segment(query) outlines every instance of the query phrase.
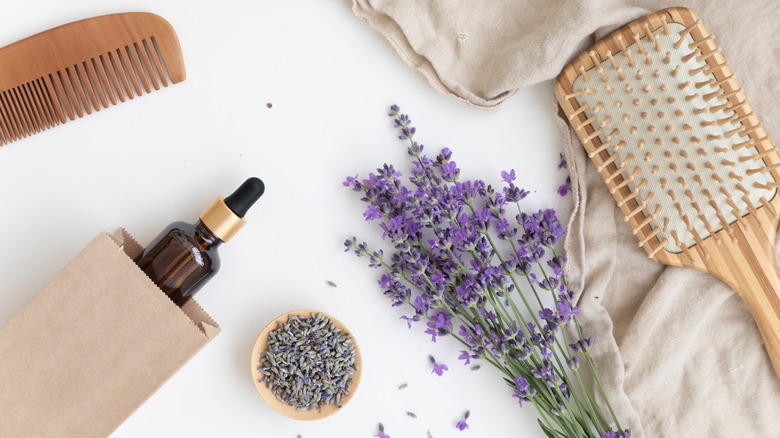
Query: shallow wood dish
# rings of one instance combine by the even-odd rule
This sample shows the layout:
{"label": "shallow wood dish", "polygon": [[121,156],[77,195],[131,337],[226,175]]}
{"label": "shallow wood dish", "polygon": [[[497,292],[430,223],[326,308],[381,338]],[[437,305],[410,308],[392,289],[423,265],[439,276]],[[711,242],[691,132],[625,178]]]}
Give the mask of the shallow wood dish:
{"label": "shallow wood dish", "polygon": [[[269,323],[263,330],[255,342],[251,357],[251,373],[255,387],[260,395],[268,404],[273,409],[283,415],[293,419],[307,421],[323,419],[341,410],[354,396],[360,381],[362,370],[362,360],[359,347],[354,336],[340,321],[326,313],[315,310],[297,310],[282,314]],[[288,316],[295,315],[309,317],[320,312],[346,335],[355,340],[354,347],[356,352],[355,361],[357,369],[352,375],[352,383],[348,388],[350,392],[341,399],[342,407],[338,407],[334,404],[327,404],[318,409],[300,410],[279,400],[267,386],[260,380],[264,377],[259,371],[261,354],[268,349],[268,336],[270,332],[277,329],[279,325],[287,322]]]}

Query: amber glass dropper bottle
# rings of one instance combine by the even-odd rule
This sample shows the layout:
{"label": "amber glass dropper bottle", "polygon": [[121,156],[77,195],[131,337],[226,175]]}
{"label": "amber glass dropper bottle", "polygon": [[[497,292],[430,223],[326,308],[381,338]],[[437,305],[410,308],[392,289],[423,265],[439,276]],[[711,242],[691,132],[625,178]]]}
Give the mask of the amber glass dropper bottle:
{"label": "amber glass dropper bottle", "polygon": [[244,217],[248,210],[263,195],[265,187],[260,179],[253,177],[248,179],[232,194],[224,199],[218,198],[201,214],[197,223],[175,222],[167,226],[145,249],[136,263],[150,278],[164,292],[179,306],[183,305],[210,279],[217,273],[220,267],[218,248],[221,243],[229,241],[245,223]]}

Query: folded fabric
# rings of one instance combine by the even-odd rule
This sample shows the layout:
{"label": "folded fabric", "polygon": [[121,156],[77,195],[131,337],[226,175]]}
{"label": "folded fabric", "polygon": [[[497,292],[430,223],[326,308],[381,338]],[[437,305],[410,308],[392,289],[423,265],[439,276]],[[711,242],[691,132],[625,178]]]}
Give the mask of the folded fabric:
{"label": "folded fabric", "polygon": [[[721,436],[780,437],[780,383],[772,369],[754,321],[739,297],[718,279],[691,269],[666,267],[649,260],[626,225],[618,208],[564,119],[558,118],[566,139],[564,149],[570,164],[575,204],[566,240],[570,280],[580,295],[581,322],[596,341],[592,352],[611,401],[636,437]],[[353,12],[386,37],[406,63],[422,73],[437,90],[480,108],[496,108],[519,88],[554,78],[567,63],[597,39],[637,17],[672,5],[692,8],[712,32],[770,136],[780,141],[780,108],[773,102],[780,92],[780,41],[775,34],[780,25],[780,3],[770,0],[735,3],[724,0],[677,2],[654,0],[546,0],[494,0],[486,3],[463,0],[353,0]]]}

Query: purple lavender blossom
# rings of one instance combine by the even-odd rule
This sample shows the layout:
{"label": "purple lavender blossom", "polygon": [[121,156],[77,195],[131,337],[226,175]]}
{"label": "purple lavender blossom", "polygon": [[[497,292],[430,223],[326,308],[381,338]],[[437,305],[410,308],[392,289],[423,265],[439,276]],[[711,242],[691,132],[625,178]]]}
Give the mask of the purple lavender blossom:
{"label": "purple lavender blossom", "polygon": [[511,184],[503,189],[503,194],[506,202],[518,202],[526,198],[529,192]]}
{"label": "purple lavender blossom", "polygon": [[444,372],[448,370],[448,368],[446,364],[436,362],[435,358],[433,356],[429,356],[429,358],[432,364],[433,368],[431,373],[433,374],[434,373],[438,376],[442,376]]}
{"label": "purple lavender blossom", "polygon": [[567,162],[563,154],[561,153],[559,153],[559,160],[558,169],[562,169],[567,168]]}
{"label": "purple lavender blossom", "polygon": [[566,256],[558,255],[551,258],[547,261],[547,265],[553,269],[553,275],[557,278],[562,278],[565,274],[564,270],[567,260]]}
{"label": "purple lavender blossom", "polygon": [[374,436],[374,437],[379,438],[391,438],[387,433],[386,435],[384,427],[382,423],[381,423],[378,424],[379,433],[375,435]]}
{"label": "purple lavender blossom", "polygon": [[348,176],[342,184],[346,187],[350,187],[354,191],[361,191],[362,189],[356,175],[355,177]]}
{"label": "purple lavender blossom", "polygon": [[467,423],[467,421],[470,415],[470,411],[467,410],[464,414],[463,418],[456,423],[455,427],[460,431],[462,431],[469,428],[469,426]]}
{"label": "purple lavender blossom", "polygon": [[452,182],[456,181],[460,173],[460,169],[457,167],[456,163],[452,161],[448,161],[441,165],[442,169],[442,178],[448,182]]}
{"label": "purple lavender blossom", "polygon": [[557,301],[556,305],[559,315],[561,319],[567,322],[571,320],[574,315],[579,315],[579,309],[576,307],[572,307],[568,301]]}
{"label": "purple lavender blossom", "polygon": [[523,402],[529,402],[534,395],[536,395],[536,390],[531,386],[529,382],[525,377],[521,375],[513,379],[514,388],[514,392],[513,396],[518,399],[519,404],[521,407]]}
{"label": "purple lavender blossom", "polygon": [[452,328],[452,317],[445,311],[439,311],[427,324],[428,328],[424,331],[432,337],[432,342],[436,342],[437,336],[443,336],[450,332]]}
{"label": "purple lavender blossom", "polygon": [[573,343],[569,344],[570,348],[576,352],[580,352],[587,353],[590,349],[592,345],[592,337],[588,337],[587,339],[581,339]]}
{"label": "purple lavender blossom", "polygon": [[507,184],[511,184],[516,178],[516,174],[514,169],[509,170],[511,171],[502,171],[501,174],[502,181],[506,182]]}
{"label": "purple lavender blossom", "polygon": [[557,191],[560,196],[566,196],[572,190],[571,185],[571,177],[569,176],[568,175],[564,183],[558,187]]}
{"label": "purple lavender blossom", "polygon": [[364,218],[365,216],[366,221],[370,221],[378,219],[382,217],[381,211],[379,209],[375,204],[369,204],[369,205],[364,213]]}

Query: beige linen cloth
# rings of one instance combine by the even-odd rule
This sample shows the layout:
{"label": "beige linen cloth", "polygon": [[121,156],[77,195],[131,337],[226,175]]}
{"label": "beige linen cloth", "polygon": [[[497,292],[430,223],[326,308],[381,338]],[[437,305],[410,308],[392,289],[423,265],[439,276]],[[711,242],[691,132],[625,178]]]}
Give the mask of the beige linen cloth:
{"label": "beige linen cloth", "polygon": [[[631,427],[634,437],[780,437],[780,380],[774,375],[757,329],[745,305],[726,285],[710,276],[691,269],[664,267],[648,259],[623,219],[608,191],[565,122],[559,119],[567,136],[566,151],[572,176],[575,205],[567,236],[570,279],[580,295],[581,322],[596,341],[593,351],[608,394],[625,426]],[[598,38],[640,16],[672,5],[692,8],[716,37],[731,67],[775,143],[780,140],[780,33],[780,3],[776,0],[670,2],[654,0],[482,0],[353,0],[353,11],[389,40],[405,62],[423,74],[437,90],[480,108],[495,108],[521,87],[554,78],[568,62]]]}

